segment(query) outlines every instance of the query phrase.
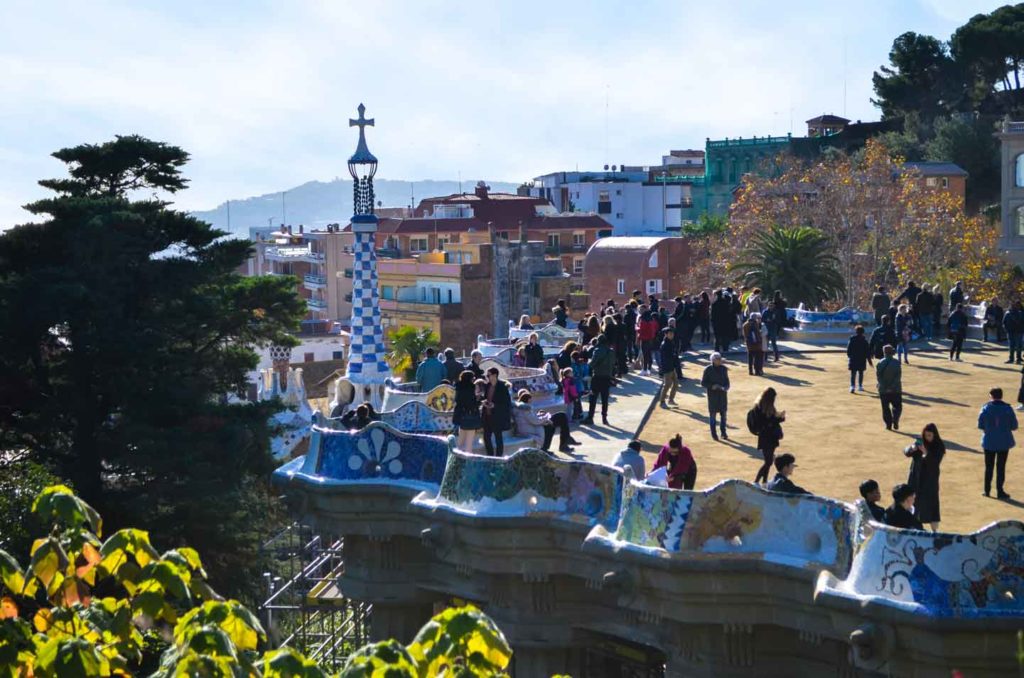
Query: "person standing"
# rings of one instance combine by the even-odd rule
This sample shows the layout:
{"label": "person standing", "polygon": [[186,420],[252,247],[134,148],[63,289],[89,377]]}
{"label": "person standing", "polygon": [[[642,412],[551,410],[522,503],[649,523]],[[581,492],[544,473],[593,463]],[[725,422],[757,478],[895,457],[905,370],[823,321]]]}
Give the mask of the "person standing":
{"label": "person standing", "polygon": [[642,358],[642,369],[640,373],[643,376],[649,376],[653,363],[653,359],[654,343],[656,339],[659,327],[657,321],[649,311],[644,311],[640,316],[637,327],[637,339],[640,343]]}
{"label": "person standing", "polygon": [[667,407],[666,403],[676,405],[675,397],[678,389],[679,382],[677,374],[681,366],[680,361],[675,349],[674,333],[671,328],[667,328],[660,348],[659,371],[662,381],[659,398],[661,407]]}
{"label": "person standing", "polygon": [[1014,363],[1018,364],[1022,364],[1022,352],[1024,341],[1024,308],[1020,301],[1015,301],[1012,305],[1010,310],[1002,318],[1002,326],[1005,330],[1007,335],[1009,348],[1009,355],[1006,363],[1010,364]]}
{"label": "person standing", "polygon": [[763,313],[765,307],[761,297],[762,292],[760,288],[755,287],[751,293],[747,298],[745,304],[745,310],[748,317],[754,313],[761,314]]}
{"label": "person standing", "polygon": [[933,313],[933,335],[938,337],[942,324],[942,316],[944,300],[944,296],[939,285],[937,284],[932,287]]}
{"label": "person standing", "polygon": [[1004,489],[1005,468],[1009,450],[1015,446],[1013,432],[1019,427],[1016,415],[1011,407],[1003,401],[1003,393],[1000,387],[990,389],[990,400],[980,410],[978,421],[978,428],[983,431],[981,442],[985,458],[984,496],[990,496],[991,483],[994,468],[996,476],[997,499],[1009,499],[1010,495]]}
{"label": "person standing", "polygon": [[766,342],[765,359],[767,361],[767,354],[769,349],[773,352],[774,360],[777,364],[780,356],[778,345],[778,337],[780,333],[784,319],[784,311],[781,313],[775,301],[770,301],[762,317],[762,325],[765,335]]}
{"label": "person standing", "polygon": [[480,399],[477,391],[476,380],[473,372],[465,369],[459,376],[455,386],[455,399],[453,411],[453,424],[458,429],[457,448],[462,451],[473,452],[476,434],[482,427],[482,421],[480,409]]}
{"label": "person standing", "polygon": [[902,411],[902,385],[901,381],[902,369],[899,360],[894,357],[895,350],[891,345],[887,345],[882,348],[884,356],[876,366],[877,389],[882,409],[882,414],[887,430],[899,430],[899,422]]}
{"label": "person standing", "polygon": [[528,338],[528,342],[524,348],[525,366],[532,368],[541,368],[544,364],[544,351],[539,342],[539,334],[532,331]]}
{"label": "person standing", "polygon": [[683,444],[681,435],[677,433],[660,451],[653,467],[652,471],[662,467],[667,467],[668,487],[675,489],[693,490],[697,473],[697,466],[690,449]]}
{"label": "person standing", "polygon": [[810,495],[812,493],[792,482],[791,477],[797,467],[794,455],[787,453],[778,456],[774,463],[777,473],[774,479],[766,485],[765,489],[775,492],[796,495]]}
{"label": "person standing", "polygon": [[949,317],[949,331],[952,342],[949,353],[949,360],[961,361],[961,353],[966,336],[968,327],[968,318],[963,309],[962,303],[957,303],[954,307]]}
{"label": "person standing", "polygon": [[899,484],[894,487],[892,492],[893,504],[886,510],[885,519],[886,524],[892,527],[907,529],[923,530],[923,525],[913,511],[916,496],[913,487],[907,484]]}
{"label": "person standing", "polygon": [[444,350],[445,359],[443,363],[446,371],[446,378],[448,382],[454,386],[458,381],[460,375],[465,368],[458,360],[455,355],[455,351],[449,347]]}
{"label": "person standing", "polygon": [[966,298],[963,289],[963,285],[962,281],[957,281],[954,286],[949,292],[949,306],[951,310],[964,303]]}
{"label": "person standing", "polygon": [[638,355],[636,329],[638,315],[637,314],[637,305],[632,301],[626,304],[622,319],[621,328],[623,337],[625,341],[626,358],[628,363],[635,361]]}
{"label": "person standing", "polygon": [[880,324],[873,330],[870,341],[871,355],[876,359],[881,359],[883,356],[883,348],[887,345],[895,346],[896,342],[896,336],[889,315],[883,315]]}
{"label": "person standing", "polygon": [[863,391],[863,381],[864,373],[868,365],[872,363],[871,349],[868,341],[864,334],[865,330],[862,325],[856,325],[854,334],[849,339],[846,352],[848,357],[848,368],[850,372],[850,393],[854,393],[856,387]]}
{"label": "person standing", "polygon": [[744,340],[747,353],[748,372],[751,375],[763,376],[763,366],[764,354],[762,342],[763,340],[760,324],[760,313],[752,313],[744,323],[742,327]]}
{"label": "person standing", "polygon": [[698,304],[697,315],[701,338],[701,343],[707,345],[710,341],[711,336],[710,323],[711,302],[707,289],[701,292]]}
{"label": "person standing", "polygon": [[484,386],[484,399],[482,405],[483,433],[485,446],[488,456],[503,456],[504,448],[503,433],[511,428],[512,404],[510,389],[510,384],[500,379],[498,368],[492,367],[487,370],[487,382]]}
{"label": "person standing", "polygon": [[420,392],[427,392],[441,384],[447,375],[447,369],[436,356],[435,348],[428,347],[425,352],[426,357],[424,361],[420,363],[416,370],[416,378],[417,386]]}
{"label": "person standing", "polygon": [[608,399],[614,371],[614,355],[608,345],[607,337],[600,335],[597,339],[597,345],[590,357],[591,381],[589,401],[589,413],[582,423],[586,425],[592,425],[598,397],[601,401],[602,413],[602,421],[604,425],[608,425]]}
{"label": "person standing", "polygon": [[897,351],[896,355],[898,360],[901,353],[905,364],[909,364],[909,344],[911,337],[913,322],[912,317],[909,312],[909,307],[905,304],[901,304],[898,308],[896,317],[895,328],[897,340]]}
{"label": "person standing", "polygon": [[714,336],[714,350],[724,354],[728,352],[732,337],[732,317],[730,309],[731,301],[722,289],[714,291],[714,301],[710,307],[710,320]]}
{"label": "person standing", "polygon": [[885,523],[885,509],[878,504],[881,499],[881,492],[878,484],[875,480],[869,479],[862,482],[859,487],[859,491],[868,510],[873,520],[881,523]]}
{"label": "person standing", "polygon": [[728,440],[726,419],[727,415],[729,382],[728,370],[723,363],[722,354],[714,351],[711,355],[711,364],[707,365],[702,373],[701,386],[705,389],[707,398],[711,436],[716,442],[719,438],[716,429],[716,414],[719,418],[719,423],[722,439]]}
{"label": "person standing", "polygon": [[763,457],[764,462],[755,476],[754,483],[768,482],[771,468],[774,461],[775,453],[783,436],[782,424],[785,420],[785,412],[778,411],[775,405],[777,393],[773,387],[767,387],[755,401],[754,406],[748,415],[748,427],[757,437],[757,446]]}
{"label": "person standing", "polygon": [[554,317],[553,323],[563,328],[566,328],[568,323],[568,311],[566,303],[564,299],[558,299],[555,307],[552,308],[552,313]]}
{"label": "person standing", "polygon": [[635,479],[640,480],[646,478],[646,464],[644,459],[640,453],[642,449],[641,443],[637,440],[633,440],[628,443],[626,448],[619,452],[619,453],[611,465],[624,470],[627,466],[631,468]]}
{"label": "person standing", "polygon": [[921,523],[929,523],[933,532],[938,530],[940,519],[939,491],[940,467],[946,451],[945,446],[934,423],[929,423],[924,427],[921,437],[903,451],[912,461],[907,483],[914,489],[916,496],[916,509],[915,514]]}
{"label": "person standing", "polygon": [[989,331],[995,334],[996,341],[1003,341],[1004,321],[1006,314],[1003,309],[999,304],[997,298],[992,298],[986,305],[982,326],[983,332],[983,341],[988,342]]}
{"label": "person standing", "polygon": [[921,334],[925,339],[929,340],[933,339],[934,297],[928,285],[924,285],[917,297],[917,302],[915,306],[915,317],[918,323]]}

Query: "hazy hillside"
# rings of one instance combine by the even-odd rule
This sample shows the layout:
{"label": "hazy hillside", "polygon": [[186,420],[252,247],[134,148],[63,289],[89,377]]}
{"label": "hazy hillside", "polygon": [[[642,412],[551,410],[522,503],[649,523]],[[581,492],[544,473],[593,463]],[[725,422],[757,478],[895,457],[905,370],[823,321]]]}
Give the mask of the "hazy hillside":
{"label": "hazy hillside", "polygon": [[[287,223],[294,225],[304,224],[307,228],[321,226],[331,223],[346,223],[352,212],[352,180],[337,179],[329,182],[312,181],[287,190],[284,205]],[[219,228],[247,237],[249,227],[271,224],[276,226],[282,223],[282,198],[279,192],[242,199],[232,199],[230,203],[230,230],[228,224],[226,204],[222,204],[211,210],[193,212],[194,216],[209,222]],[[459,181],[421,181],[375,180],[376,198],[385,207],[409,206],[412,190],[417,204],[422,198],[458,193]],[[518,184],[487,181],[493,192],[515,192]],[[462,191],[471,192],[478,180],[472,179],[462,181]]]}

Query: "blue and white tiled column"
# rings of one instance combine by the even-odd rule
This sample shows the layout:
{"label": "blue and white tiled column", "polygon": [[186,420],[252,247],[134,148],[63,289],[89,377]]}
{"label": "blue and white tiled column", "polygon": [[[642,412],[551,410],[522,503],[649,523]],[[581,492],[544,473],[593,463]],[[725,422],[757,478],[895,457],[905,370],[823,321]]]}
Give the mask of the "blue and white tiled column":
{"label": "blue and white tiled column", "polygon": [[383,384],[385,379],[390,377],[390,371],[385,359],[385,345],[378,296],[378,280],[375,236],[377,221],[373,215],[361,215],[353,218],[352,227],[354,234],[353,254],[354,258],[350,349],[347,376],[353,384]]}

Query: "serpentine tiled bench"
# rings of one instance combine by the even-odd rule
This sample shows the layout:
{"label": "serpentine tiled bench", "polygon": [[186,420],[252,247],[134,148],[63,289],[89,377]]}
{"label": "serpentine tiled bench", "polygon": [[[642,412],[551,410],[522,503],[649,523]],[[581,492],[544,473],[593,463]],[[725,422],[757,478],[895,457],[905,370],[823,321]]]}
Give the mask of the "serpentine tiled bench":
{"label": "serpentine tiled bench", "polygon": [[407,402],[416,401],[423,403],[434,410],[442,412],[451,412],[454,407],[454,386],[446,384],[441,384],[426,392],[419,392],[415,390],[416,386],[414,382],[407,384],[397,384],[389,380],[386,384],[384,399],[382,405],[383,411],[395,410]]}

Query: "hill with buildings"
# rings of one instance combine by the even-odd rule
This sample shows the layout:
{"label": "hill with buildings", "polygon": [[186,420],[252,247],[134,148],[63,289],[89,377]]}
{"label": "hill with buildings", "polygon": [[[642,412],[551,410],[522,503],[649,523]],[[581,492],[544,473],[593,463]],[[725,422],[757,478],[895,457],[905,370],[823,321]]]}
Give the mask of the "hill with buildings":
{"label": "hill with buildings", "polygon": [[[331,181],[311,181],[287,190],[282,201],[282,193],[278,192],[230,201],[230,225],[227,203],[222,203],[213,209],[193,212],[195,216],[234,234],[247,237],[250,226],[278,225],[283,222],[294,225],[303,224],[308,227],[321,227],[329,223],[346,223],[352,212],[352,180],[339,178]],[[382,179],[375,181],[376,198],[385,207],[408,207],[413,198],[417,203],[423,198],[453,194],[460,192],[460,182],[441,180],[410,181]],[[506,182],[487,182],[493,192],[515,192],[518,184]],[[461,190],[471,193],[478,179],[469,179],[461,181]]]}

